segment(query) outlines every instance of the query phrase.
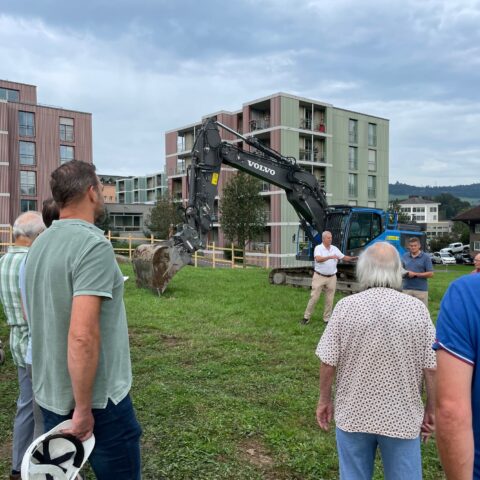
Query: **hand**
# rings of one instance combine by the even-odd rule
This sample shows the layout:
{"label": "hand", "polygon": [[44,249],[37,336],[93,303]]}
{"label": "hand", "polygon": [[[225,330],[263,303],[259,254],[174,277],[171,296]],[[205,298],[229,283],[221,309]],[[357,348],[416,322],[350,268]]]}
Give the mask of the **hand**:
{"label": "hand", "polygon": [[72,418],[72,427],[63,431],[63,433],[71,434],[78,438],[80,441],[84,441],[91,437],[93,433],[94,422],[94,418],[91,410],[85,410],[83,411],[75,408]]}
{"label": "hand", "polygon": [[316,416],[317,422],[320,428],[326,431],[329,431],[330,424],[333,418],[334,406],[333,408],[333,403],[330,399],[330,401],[326,403],[319,401],[317,407],[316,412]]}
{"label": "hand", "polygon": [[427,443],[428,440],[432,435],[435,431],[435,415],[433,411],[431,412],[426,409],[425,412],[424,417],[421,428],[420,436],[423,443]]}
{"label": "hand", "polygon": [[408,271],[407,274],[409,278],[413,278],[416,277],[416,272]]}

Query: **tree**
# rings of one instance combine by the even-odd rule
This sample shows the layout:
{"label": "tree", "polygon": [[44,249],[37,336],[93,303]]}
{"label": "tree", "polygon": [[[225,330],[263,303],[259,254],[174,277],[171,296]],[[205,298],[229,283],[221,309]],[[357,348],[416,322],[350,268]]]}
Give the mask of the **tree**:
{"label": "tree", "polygon": [[397,198],[390,203],[388,210],[389,213],[394,214],[392,213],[397,213],[398,215],[398,223],[409,224],[407,223],[412,223],[412,222],[409,215],[404,212],[401,211],[400,200]]}
{"label": "tree", "polygon": [[458,241],[464,244],[464,245],[468,245],[470,241],[470,230],[468,226],[464,223],[460,221],[455,221],[454,223],[453,221],[452,233],[457,237],[456,241]]}
{"label": "tree", "polygon": [[155,237],[162,239],[168,239],[171,233],[171,225],[175,226],[183,221],[183,217],[182,213],[178,207],[166,194],[158,198],[156,204],[152,209],[146,225]]}
{"label": "tree", "polygon": [[[236,242],[242,250],[244,260],[245,256],[246,243],[252,240],[263,231],[266,223],[264,202],[262,198],[259,194],[261,190],[261,182],[255,178],[244,173],[240,172],[231,179],[226,185],[223,191],[223,196],[220,204],[221,224],[225,237],[234,243]],[[245,260],[242,266],[246,266]]]}
{"label": "tree", "polygon": [[459,213],[469,208],[471,208],[471,204],[467,201],[463,201],[449,193],[441,193],[433,198],[434,201],[440,203],[439,212],[439,219],[450,219],[454,217]]}
{"label": "tree", "polygon": [[111,218],[107,209],[105,207],[103,215],[95,221],[95,226],[96,226],[100,229],[106,233],[107,232],[111,230]]}

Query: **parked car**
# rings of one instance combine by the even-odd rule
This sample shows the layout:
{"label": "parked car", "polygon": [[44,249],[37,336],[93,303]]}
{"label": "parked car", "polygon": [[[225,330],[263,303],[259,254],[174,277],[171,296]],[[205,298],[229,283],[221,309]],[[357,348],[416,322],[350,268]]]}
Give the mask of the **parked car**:
{"label": "parked car", "polygon": [[473,260],[469,253],[464,253],[466,252],[455,255],[456,262],[459,264],[472,265],[474,264]]}
{"label": "parked car", "polygon": [[432,263],[439,264],[445,264],[443,265],[452,264],[456,264],[455,256],[454,258],[450,253],[443,251],[439,251],[441,252],[435,252],[431,255]]}
{"label": "parked car", "polygon": [[469,246],[468,245],[464,245],[460,242],[453,242],[455,243],[451,243],[445,248],[440,250],[440,252],[445,251],[449,251],[454,254],[459,253],[463,253],[465,249],[469,248]]}

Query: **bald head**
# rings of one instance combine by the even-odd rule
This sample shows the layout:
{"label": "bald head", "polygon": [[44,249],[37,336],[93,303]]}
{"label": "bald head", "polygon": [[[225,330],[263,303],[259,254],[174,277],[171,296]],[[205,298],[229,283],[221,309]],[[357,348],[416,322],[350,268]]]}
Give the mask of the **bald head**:
{"label": "bald head", "polygon": [[39,234],[45,230],[45,225],[44,225],[41,213],[34,211],[29,211],[20,215],[15,221],[13,227],[13,238],[16,243],[21,238],[29,243],[33,242],[33,241]]}
{"label": "bald head", "polygon": [[357,265],[357,277],[362,289],[377,287],[385,287],[400,290],[402,283],[402,268],[399,255],[397,251],[391,244],[384,242],[378,242],[365,250],[360,256]]}

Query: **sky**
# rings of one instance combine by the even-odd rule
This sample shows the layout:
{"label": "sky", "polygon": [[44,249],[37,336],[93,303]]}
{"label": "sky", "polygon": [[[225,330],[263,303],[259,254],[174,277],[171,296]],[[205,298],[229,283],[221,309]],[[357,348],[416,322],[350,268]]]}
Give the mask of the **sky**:
{"label": "sky", "polygon": [[398,181],[418,185],[453,185],[479,182],[480,146],[480,0],[179,0],[85,0],[78,2],[51,0],[0,0],[0,78],[37,85],[38,102],[93,113],[94,161],[100,174],[141,175],[164,170],[164,132],[197,121],[204,115],[221,110],[238,110],[246,102],[281,91],[326,102],[340,107],[390,119],[390,182]]}

